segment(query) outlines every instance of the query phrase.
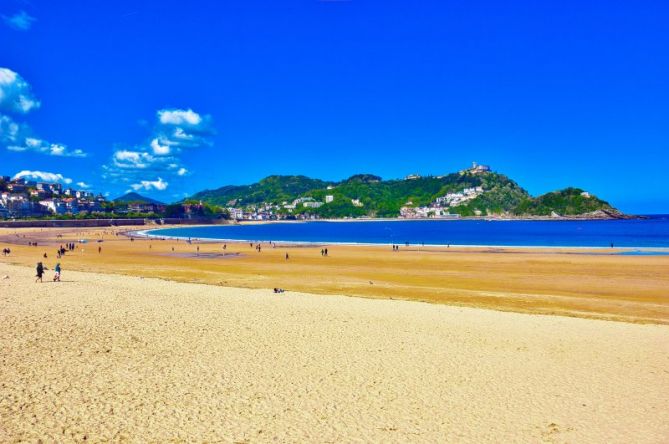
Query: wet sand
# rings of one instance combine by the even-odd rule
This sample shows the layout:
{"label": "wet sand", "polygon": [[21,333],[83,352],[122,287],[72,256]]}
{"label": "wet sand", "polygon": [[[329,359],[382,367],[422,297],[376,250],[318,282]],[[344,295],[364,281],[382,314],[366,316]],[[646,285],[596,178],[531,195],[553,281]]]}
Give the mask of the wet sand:
{"label": "wet sand", "polygon": [[289,291],[279,295],[263,289],[243,289],[107,274],[64,271],[63,282],[34,284],[32,268],[0,264],[0,441],[91,442],[475,442],[666,442],[669,431],[669,328],[664,326],[512,313],[416,302],[315,295]]}
{"label": "wet sand", "polygon": [[[612,254],[619,250],[484,248],[401,248],[398,253],[385,246],[350,246],[328,245],[329,257],[320,256],[321,246],[279,245],[275,248],[263,243],[260,254],[247,243],[229,243],[225,251],[219,243],[188,244],[182,241],[138,239],[132,242],[124,236],[115,236],[110,229],[22,229],[18,230],[0,229],[0,246],[10,246],[13,251],[9,258],[0,258],[2,262],[33,266],[47,252],[46,265],[51,268],[56,264],[55,251],[57,246],[68,241],[87,239],[88,244],[77,244],[77,250],[60,259],[64,269],[163,278],[177,281],[247,288],[282,288],[316,294],[344,295],[374,298],[418,300],[444,304],[528,313],[552,314],[643,323],[669,324],[669,256],[623,256]],[[37,247],[27,247],[28,240],[39,242]]]}

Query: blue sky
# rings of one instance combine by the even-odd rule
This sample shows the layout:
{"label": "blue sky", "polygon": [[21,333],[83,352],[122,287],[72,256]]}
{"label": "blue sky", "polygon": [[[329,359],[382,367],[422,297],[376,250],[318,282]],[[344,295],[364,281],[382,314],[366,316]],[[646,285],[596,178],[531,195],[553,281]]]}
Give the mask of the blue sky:
{"label": "blue sky", "polygon": [[669,26],[669,5],[663,1],[335,1],[214,1],[108,2],[7,0],[0,3],[0,125],[0,174],[13,175],[21,171],[48,172],[115,196],[132,189],[168,202],[202,189],[253,182],[270,174],[302,174],[335,181],[365,171],[393,179],[411,173],[444,174],[478,161],[514,178],[534,195],[572,185],[589,190],[623,210],[638,213],[669,212]]}

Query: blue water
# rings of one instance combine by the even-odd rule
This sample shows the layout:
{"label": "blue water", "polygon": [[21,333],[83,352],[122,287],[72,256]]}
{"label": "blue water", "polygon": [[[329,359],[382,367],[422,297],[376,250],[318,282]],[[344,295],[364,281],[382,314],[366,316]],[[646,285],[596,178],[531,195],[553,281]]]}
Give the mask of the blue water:
{"label": "blue water", "polygon": [[445,245],[529,246],[608,247],[613,243],[615,247],[669,247],[669,215],[663,216],[652,216],[647,219],[601,221],[482,221],[478,220],[420,221],[323,222],[319,221],[299,223],[269,223],[261,224],[191,227],[152,230],[148,233],[155,236],[169,236],[187,238],[229,240],[289,242],[329,243],[408,244]]}

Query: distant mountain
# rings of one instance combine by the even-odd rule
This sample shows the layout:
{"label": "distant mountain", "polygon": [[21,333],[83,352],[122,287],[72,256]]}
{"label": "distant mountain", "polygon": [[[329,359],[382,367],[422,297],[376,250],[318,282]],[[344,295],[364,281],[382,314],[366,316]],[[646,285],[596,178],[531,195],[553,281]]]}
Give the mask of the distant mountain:
{"label": "distant mountain", "polygon": [[161,202],[141,195],[135,192],[130,192],[113,200],[114,203],[129,204],[135,204],[139,203],[146,204],[150,204],[165,205]]}
{"label": "distant mountain", "polygon": [[523,188],[505,175],[491,171],[488,167],[475,165],[472,168],[448,175],[421,177],[413,174],[404,179],[384,180],[378,176],[367,174],[358,174],[339,182],[331,182],[300,176],[270,176],[255,184],[240,186],[228,186],[196,193],[190,199],[228,207],[247,208],[272,205],[276,213],[288,213],[295,215],[307,213],[326,218],[357,217],[397,217],[403,211],[428,208],[428,213],[434,208],[442,207],[449,213],[464,216],[488,216],[501,215],[511,217],[547,217],[588,215],[604,218],[625,216],[608,203],[577,188],[568,188],[534,198]]}
{"label": "distant mountain", "polygon": [[308,192],[326,187],[331,183],[320,180],[309,178],[305,176],[283,176],[275,175],[266,178],[255,184],[238,186],[229,185],[213,190],[206,190],[195,194],[187,200],[201,200],[208,203],[224,206],[246,205],[267,202],[277,202],[290,201]]}

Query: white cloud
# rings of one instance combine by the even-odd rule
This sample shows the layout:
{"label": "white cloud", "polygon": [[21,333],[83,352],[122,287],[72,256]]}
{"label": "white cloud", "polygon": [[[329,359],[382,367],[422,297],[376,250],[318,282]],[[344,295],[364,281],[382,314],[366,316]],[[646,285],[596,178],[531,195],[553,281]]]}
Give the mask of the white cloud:
{"label": "white cloud", "polygon": [[79,188],[86,189],[90,188],[90,185],[85,183],[86,182],[78,182],[76,183]]}
{"label": "white cloud", "polygon": [[22,31],[26,31],[30,29],[33,22],[37,20],[24,11],[22,10],[17,13],[11,16],[2,16],[4,22],[9,26],[14,29]]}
{"label": "white cloud", "polygon": [[30,127],[24,123],[18,123],[8,114],[17,115],[24,115],[40,107],[40,103],[33,95],[29,84],[17,73],[7,68],[0,67],[0,146],[5,146],[8,150],[18,152],[31,151],[52,156],[67,157],[86,157],[86,153],[80,149],[71,149],[61,143],[52,143],[34,136]]}
{"label": "white cloud", "polygon": [[214,132],[211,126],[211,116],[207,115],[201,115],[190,109],[162,109],[157,112],[158,121],[154,131],[154,138],[161,146],[175,149],[188,148],[193,148],[204,145],[210,145]]}
{"label": "white cloud", "polygon": [[113,162],[114,166],[124,169],[146,169],[152,164],[155,159],[152,155],[146,152],[126,150],[119,150],[114,152],[113,157]]}
{"label": "white cloud", "polygon": [[161,190],[167,187],[167,182],[161,180],[155,181],[141,180],[148,175],[159,175],[168,179],[189,174],[188,169],[183,165],[181,157],[184,150],[212,144],[211,138],[215,133],[211,124],[211,116],[199,114],[191,109],[162,109],[157,111],[154,126],[146,145],[137,147],[116,149],[113,154],[110,163],[103,166],[103,179],[120,183],[131,184],[132,189],[150,189]]}
{"label": "white cloud", "polygon": [[72,184],[72,179],[65,177],[61,174],[57,173],[46,172],[40,171],[22,170],[14,175],[13,179],[23,178],[27,178],[41,181],[46,182],[54,183],[59,182],[67,184]]}
{"label": "white cloud", "polygon": [[202,117],[191,109],[186,110],[178,109],[164,109],[157,112],[160,123],[166,125],[188,125],[197,126],[201,124],[203,120]]}
{"label": "white cloud", "polygon": [[168,186],[170,184],[159,177],[158,179],[153,181],[143,180],[138,183],[132,184],[130,185],[133,190],[138,191],[142,189],[148,191],[153,190],[164,191]]}
{"label": "white cloud", "polygon": [[154,154],[159,155],[166,155],[170,153],[170,148],[169,144],[161,145],[159,139],[155,138],[151,140],[150,145],[153,150]]}
{"label": "white cloud", "polygon": [[11,117],[4,115],[0,114],[0,143],[5,144],[14,144],[26,133],[27,133],[25,125],[20,124],[14,121]]}
{"label": "white cloud", "polygon": [[7,145],[7,150],[18,152],[33,151],[53,156],[64,157],[86,157],[87,155],[84,151],[77,149],[71,150],[66,145],[55,143],[50,143],[41,139],[30,137],[23,137],[10,142],[13,143]]}
{"label": "white cloud", "polygon": [[25,114],[29,112],[33,109],[39,108],[41,104],[33,95],[29,84],[17,73],[7,68],[0,68],[0,111],[15,113]]}

